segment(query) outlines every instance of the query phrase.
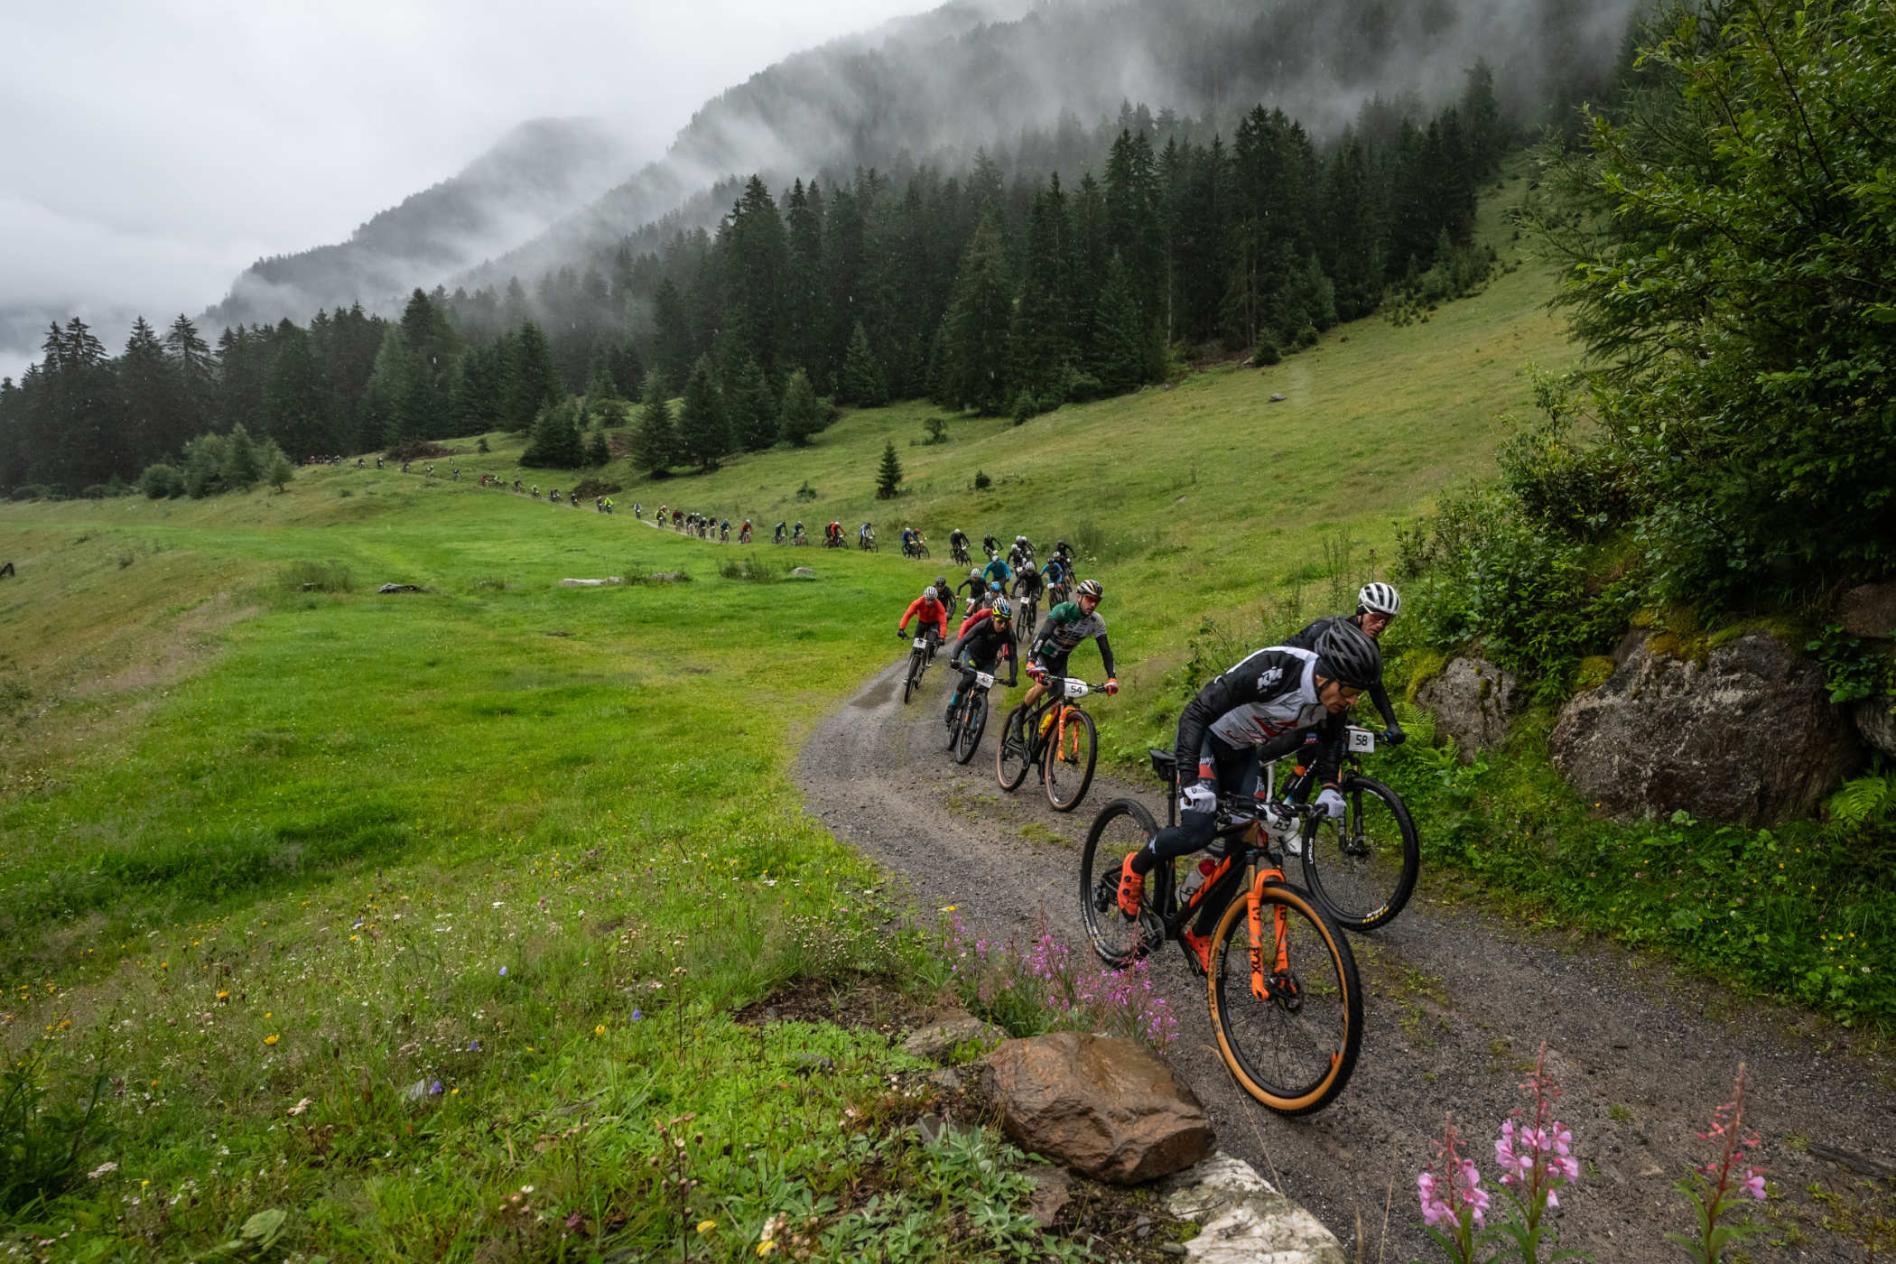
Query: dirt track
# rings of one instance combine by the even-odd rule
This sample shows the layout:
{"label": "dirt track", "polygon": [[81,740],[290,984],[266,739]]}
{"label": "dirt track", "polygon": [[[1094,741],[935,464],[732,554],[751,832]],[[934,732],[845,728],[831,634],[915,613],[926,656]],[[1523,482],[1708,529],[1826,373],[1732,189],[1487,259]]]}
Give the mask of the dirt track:
{"label": "dirt track", "polygon": [[[1676,1259],[1662,1233],[1688,1229],[1685,1203],[1672,1186],[1703,1148],[1693,1135],[1727,1093],[1738,1062],[1750,1066],[1752,1120],[1762,1133],[1772,1193],[1767,1231],[1747,1244],[1751,1259],[1861,1262],[1865,1247],[1826,1228],[1827,1212],[1805,1192],[1813,1183],[1846,1193],[1847,1205],[1888,1213],[1896,1172],[1896,1062],[1824,1024],[1637,961],[1597,940],[1506,925],[1449,897],[1425,867],[1417,897],[1392,927],[1354,940],[1368,998],[1363,1053],[1344,1097],[1311,1120],[1278,1119],[1235,1089],[1211,1042],[1202,988],[1169,945],[1157,964],[1184,1025],[1170,1058],[1208,1107],[1223,1146],[1251,1161],[1334,1230],[1355,1259],[1409,1261],[1430,1251],[1416,1212],[1414,1178],[1448,1109],[1473,1138],[1473,1156],[1491,1171],[1495,1128],[1520,1098],[1516,1085],[1542,1039],[1565,1093],[1558,1115],[1573,1128],[1584,1176],[1563,1202],[1564,1246],[1584,1248],[1600,1264]],[[972,763],[957,767],[943,750],[947,671],[931,671],[915,704],[902,706],[900,662],[877,676],[808,738],[796,771],[812,813],[906,882],[923,910],[953,902],[979,934],[1031,938],[1044,924],[1083,953],[1086,941],[1076,906],[1078,845],[1100,804],[1125,794],[1163,809],[1155,784],[1117,785],[1102,777],[1070,817],[1051,812],[1031,779],[1016,795],[1001,794],[993,778],[993,751],[1006,695]],[[1094,709],[1104,727],[1113,724],[1111,702]]]}

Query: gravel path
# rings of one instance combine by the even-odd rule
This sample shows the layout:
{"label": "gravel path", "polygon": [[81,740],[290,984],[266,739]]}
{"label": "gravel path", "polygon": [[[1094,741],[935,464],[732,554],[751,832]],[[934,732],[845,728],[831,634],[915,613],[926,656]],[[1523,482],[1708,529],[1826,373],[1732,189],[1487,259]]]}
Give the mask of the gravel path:
{"label": "gravel path", "polygon": [[[1677,1257],[1661,1235],[1689,1228],[1674,1183],[1702,1148],[1693,1135],[1728,1092],[1738,1062],[1750,1066],[1751,1118],[1763,1135],[1772,1189],[1766,1233],[1749,1241],[1752,1259],[1861,1262],[1866,1248],[1832,1228],[1838,1204],[1812,1199],[1809,1186],[1839,1191],[1850,1220],[1889,1214],[1896,1169],[1896,1061],[1846,1032],[1632,957],[1595,939],[1509,924],[1458,899],[1425,869],[1417,897],[1391,927],[1353,939],[1368,999],[1363,1053],[1344,1096],[1314,1119],[1284,1120],[1257,1106],[1230,1079],[1211,1040],[1201,984],[1168,946],[1157,971],[1184,1022],[1170,1059],[1207,1105],[1223,1146],[1249,1160],[1338,1234],[1354,1258],[1398,1264],[1430,1253],[1415,1207],[1414,1176],[1449,1109],[1474,1137],[1473,1155],[1491,1170],[1493,1129],[1520,1100],[1517,1085],[1542,1039],[1565,1094],[1558,1113],[1574,1130],[1584,1175],[1562,1210],[1564,1241],[1604,1264],[1642,1264]],[[878,675],[809,736],[796,771],[811,812],[900,878],[923,910],[954,902],[977,934],[1032,938],[1044,924],[1083,953],[1086,941],[1075,904],[1079,845],[1095,811],[1111,797],[1133,794],[1164,815],[1156,784],[1118,785],[1102,776],[1070,817],[1051,812],[1031,780],[1014,796],[1000,793],[992,773],[1000,707],[972,763],[960,768],[943,751],[947,671],[932,670],[913,706],[901,704],[901,661]],[[1094,712],[1110,727],[1110,702]]]}

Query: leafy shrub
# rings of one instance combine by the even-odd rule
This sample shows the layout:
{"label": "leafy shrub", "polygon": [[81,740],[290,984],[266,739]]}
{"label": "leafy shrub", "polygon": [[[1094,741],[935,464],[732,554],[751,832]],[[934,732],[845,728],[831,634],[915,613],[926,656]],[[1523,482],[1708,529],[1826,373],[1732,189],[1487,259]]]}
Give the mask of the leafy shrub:
{"label": "leafy shrub", "polygon": [[978,491],[988,489],[992,484],[991,478],[978,469],[973,481],[973,488]]}
{"label": "leafy shrub", "polygon": [[11,496],[12,500],[25,502],[46,499],[56,499],[53,489],[43,484],[26,484],[15,488]]}
{"label": "leafy shrub", "polygon": [[1266,339],[1259,342],[1252,355],[1251,362],[1253,366],[1264,367],[1279,364],[1283,358],[1280,350],[1274,341]]}
{"label": "leafy shrub", "polygon": [[805,480],[797,490],[795,494],[796,500],[800,502],[809,502],[818,499],[819,493]]}
{"label": "leafy shrub", "polygon": [[140,490],[151,499],[163,499],[184,496],[186,489],[184,477],[176,467],[167,463],[158,463],[147,467],[140,477],[138,485]]}

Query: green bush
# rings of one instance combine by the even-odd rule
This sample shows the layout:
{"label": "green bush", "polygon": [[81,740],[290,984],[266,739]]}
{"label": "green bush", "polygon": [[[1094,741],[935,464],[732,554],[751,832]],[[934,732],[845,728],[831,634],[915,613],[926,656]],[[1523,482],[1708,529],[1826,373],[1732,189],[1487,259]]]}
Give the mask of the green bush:
{"label": "green bush", "polygon": [[158,463],[147,467],[140,477],[138,486],[143,493],[152,499],[176,498],[185,495],[186,486],[183,474],[174,466],[167,463]]}

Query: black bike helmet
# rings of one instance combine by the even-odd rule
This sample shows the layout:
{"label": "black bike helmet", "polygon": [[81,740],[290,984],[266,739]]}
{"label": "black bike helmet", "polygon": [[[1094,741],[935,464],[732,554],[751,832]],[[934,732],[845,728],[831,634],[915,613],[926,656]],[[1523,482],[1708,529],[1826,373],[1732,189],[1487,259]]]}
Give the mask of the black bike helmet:
{"label": "black bike helmet", "polygon": [[1350,621],[1338,619],[1323,633],[1316,647],[1318,656],[1317,673],[1353,688],[1365,689],[1380,681],[1381,657],[1375,641]]}

